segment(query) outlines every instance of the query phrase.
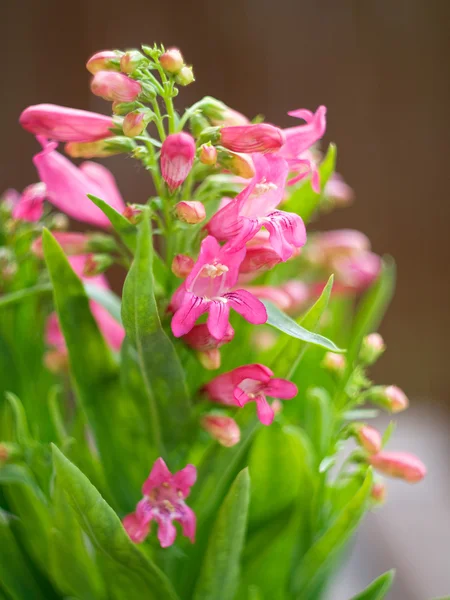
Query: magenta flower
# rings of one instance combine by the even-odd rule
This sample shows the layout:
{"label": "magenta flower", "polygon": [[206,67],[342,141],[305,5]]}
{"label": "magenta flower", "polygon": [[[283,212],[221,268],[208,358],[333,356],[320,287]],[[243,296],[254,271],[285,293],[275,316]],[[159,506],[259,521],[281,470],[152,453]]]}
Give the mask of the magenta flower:
{"label": "magenta flower", "polygon": [[66,158],[56,151],[56,144],[47,142],[44,138],[38,138],[43,146],[43,150],[33,157],[33,161],[41,180],[46,186],[46,198],[60,210],[75,219],[105,228],[109,227],[109,221],[102,211],[98,208],[87,198],[87,194],[95,195],[109,204],[119,212],[123,212],[125,205],[118,190],[113,176],[107,169],[98,163],[86,162],[77,167]]}
{"label": "magenta flower", "polygon": [[270,425],[274,418],[274,411],[267,401],[266,396],[282,399],[293,399],[297,394],[297,386],[288,380],[273,377],[273,372],[267,367],[261,364],[250,364],[235,369],[218,376],[203,387],[210,400],[227,405],[236,405],[241,407],[250,402],[255,401],[259,420],[265,425]]}
{"label": "magenta flower", "polygon": [[111,117],[87,111],[50,104],[31,105],[24,110],[20,116],[19,121],[23,128],[35,135],[39,135],[52,140],[64,142],[84,142],[95,141],[112,136],[111,128],[115,126]]}
{"label": "magenta flower", "polygon": [[150,524],[153,519],[158,525],[158,537],[161,547],[165,548],[170,546],[174,543],[177,533],[173,521],[177,521],[181,524],[183,535],[189,538],[193,544],[195,540],[196,520],[194,512],[185,504],[185,500],[196,480],[197,475],[195,466],[189,464],[181,470],[172,475],[162,458],[158,458],[154,464],[149,476],[143,485],[142,490],[144,497],[137,505],[135,512],[128,515],[123,519],[124,528],[133,542],[141,544],[150,532]]}
{"label": "magenta flower", "polygon": [[24,190],[19,200],[13,207],[12,215],[14,219],[31,222],[39,221],[43,214],[43,206],[44,200],[47,196],[47,192],[45,184],[41,183],[37,183],[29,186]]}
{"label": "magenta flower", "polygon": [[97,71],[93,77],[91,83],[91,90],[95,95],[99,96],[108,101],[127,102],[133,102],[140,94],[142,90],[141,84],[124,74],[113,71]]}
{"label": "magenta flower", "polygon": [[226,246],[221,247],[213,236],[209,236],[203,240],[198,259],[182,286],[176,291],[172,300],[172,307],[175,311],[172,321],[172,330],[175,337],[180,337],[188,333],[193,327],[198,317],[208,311],[207,327],[213,337],[220,340],[224,337],[228,327],[230,307],[252,324],[264,324],[267,320],[267,313],[263,304],[247,291],[240,289],[231,291],[237,281],[240,265],[245,255],[245,247],[237,251]]}
{"label": "magenta flower", "polygon": [[264,123],[224,127],[220,130],[220,141],[221,145],[230,150],[240,153],[271,153],[279,151],[286,141],[282,130],[272,125]]}
{"label": "magenta flower", "polygon": [[306,241],[306,232],[303,220],[296,214],[275,210],[282,199],[288,171],[288,166],[285,160],[276,156],[269,156],[265,157],[256,155],[253,157],[256,173],[250,184],[230,202],[213,216],[207,226],[208,232],[220,240],[229,240],[230,247],[238,250],[243,248],[264,226],[269,233],[269,242],[282,261],[288,260],[293,254],[295,249],[304,245]]}
{"label": "magenta flower", "polygon": [[163,142],[161,150],[161,173],[170,190],[172,191],[179,187],[185,180],[191,169],[194,161],[196,149],[194,139],[190,134],[183,132],[169,135]]}

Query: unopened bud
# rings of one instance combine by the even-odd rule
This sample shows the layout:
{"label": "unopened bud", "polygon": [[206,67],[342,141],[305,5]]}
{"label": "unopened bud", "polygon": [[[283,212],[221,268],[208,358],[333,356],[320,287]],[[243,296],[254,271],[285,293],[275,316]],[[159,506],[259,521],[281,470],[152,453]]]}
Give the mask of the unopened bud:
{"label": "unopened bud", "polygon": [[343,355],[331,352],[327,352],[324,357],[321,364],[327,370],[333,373],[337,374],[341,374],[345,369],[346,363],[345,359]]}
{"label": "unopened bud", "polygon": [[157,92],[155,88],[151,83],[147,82],[142,82],[141,87],[142,85],[142,90],[140,96],[140,100],[144,101],[151,102],[156,98],[157,94]]}
{"label": "unopened bud", "polygon": [[9,442],[2,442],[0,445],[0,466],[10,460],[22,455],[22,449],[18,444]]}
{"label": "unopened bud", "polygon": [[57,213],[51,216],[51,220],[48,227],[52,230],[62,231],[66,231],[70,224],[69,218],[65,214],[61,213]]}
{"label": "unopened bud", "polygon": [[205,369],[210,370],[216,370],[220,368],[221,362],[221,357],[220,350],[217,348],[212,349],[196,353],[201,364]]}
{"label": "unopened bud", "polygon": [[219,150],[218,157],[219,163],[226,169],[238,176],[248,179],[252,178],[255,174],[255,168],[252,159],[250,155],[227,151]]}
{"label": "unopened bud", "polygon": [[101,158],[132,151],[135,146],[134,142],[123,136],[115,136],[117,137],[108,138],[94,142],[70,142],[65,145],[65,153],[73,158],[83,158],[87,159],[94,158]]}
{"label": "unopened bud", "polygon": [[132,74],[142,63],[148,60],[138,51],[136,50],[127,51],[120,59],[120,69],[123,73],[128,74]]}
{"label": "unopened bud", "polygon": [[134,137],[142,134],[151,119],[153,113],[149,111],[143,110],[136,110],[127,114],[123,122],[123,131],[126,137]]}
{"label": "unopened bud", "polygon": [[191,66],[183,66],[181,70],[175,75],[175,80],[179,85],[186,86],[190,84],[195,81],[193,70]]}
{"label": "unopened bud", "polygon": [[175,48],[170,48],[160,56],[159,61],[164,70],[172,74],[176,74],[183,68],[184,64],[184,60],[182,55],[179,49]]}
{"label": "unopened bud", "polygon": [[196,224],[202,222],[206,217],[206,212],[204,206],[201,202],[197,201],[182,201],[177,203],[175,207],[175,212],[179,220],[189,224]]}
{"label": "unopened bud", "polygon": [[400,388],[394,385],[388,386],[376,386],[371,389],[368,394],[368,399],[372,402],[379,405],[390,412],[395,413],[400,412],[408,408],[409,404],[408,398]]}
{"label": "unopened bud", "polygon": [[371,497],[373,501],[377,504],[382,504],[385,502],[387,493],[386,486],[383,481],[378,481],[373,484],[371,491]]}
{"label": "unopened bud", "polygon": [[138,224],[140,222],[142,215],[142,208],[136,205],[127,205],[122,214],[127,219],[134,225]]}
{"label": "unopened bud", "polygon": [[249,120],[242,114],[229,107],[222,102],[212,97],[204,97],[201,102],[201,109],[203,113],[210,121],[214,125],[236,126],[249,124]]}
{"label": "unopened bud", "polygon": [[46,351],[44,355],[43,360],[45,366],[51,373],[58,374],[65,372],[68,368],[68,364],[69,364],[67,351],[64,349],[58,348]]}
{"label": "unopened bud", "polygon": [[92,277],[96,275],[100,274],[104,272],[114,263],[114,259],[110,255],[106,254],[92,254],[87,257],[84,265],[83,272],[84,277]]}
{"label": "unopened bud", "polygon": [[95,95],[99,96],[108,101],[133,102],[140,95],[142,88],[140,83],[130,78],[124,74],[111,71],[97,71],[91,82],[91,90]]}
{"label": "unopened bud", "polygon": [[202,427],[215,439],[222,445],[226,447],[231,447],[239,443],[240,439],[240,430],[236,422],[231,417],[211,415],[207,415],[202,418],[201,423]]}
{"label": "unopened bud", "polygon": [[380,452],[369,457],[368,461],[376,470],[385,475],[402,479],[410,483],[420,482],[426,476],[426,466],[415,456],[405,452]]}
{"label": "unopened bud", "polygon": [[105,51],[101,51],[96,53],[87,61],[86,66],[87,70],[93,75],[99,71],[120,71],[120,61],[121,53],[117,51],[111,51],[107,50]]}
{"label": "unopened bud", "polygon": [[181,254],[179,254],[174,256],[171,267],[172,272],[175,276],[183,279],[187,277],[190,273],[195,263],[191,257]]}
{"label": "unopened bud", "polygon": [[203,144],[200,149],[199,155],[199,159],[201,163],[206,165],[213,166],[217,163],[217,151],[215,147],[210,144]]}
{"label": "unopened bud", "polygon": [[364,338],[362,344],[359,357],[362,363],[366,365],[372,365],[381,355],[385,350],[385,345],[383,339],[380,334],[376,333],[372,333]]}
{"label": "unopened bud", "polygon": [[192,167],[195,158],[196,148],[195,141],[192,136],[185,132],[181,132],[174,134],[169,134],[162,144],[160,162],[162,176],[171,191],[175,190],[184,182]]}
{"label": "unopened bud", "polygon": [[379,431],[372,427],[367,425],[363,425],[359,426],[355,426],[355,435],[361,447],[369,453],[374,454],[380,452],[382,445],[382,437]]}

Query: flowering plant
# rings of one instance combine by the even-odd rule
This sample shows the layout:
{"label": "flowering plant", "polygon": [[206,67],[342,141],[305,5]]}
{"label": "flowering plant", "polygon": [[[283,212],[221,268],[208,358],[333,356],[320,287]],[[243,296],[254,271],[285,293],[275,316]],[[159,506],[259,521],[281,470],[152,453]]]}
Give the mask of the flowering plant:
{"label": "flowering plant", "polygon": [[[43,146],[33,159],[40,180],[20,193],[8,189],[0,204],[0,412],[0,598],[15,598],[239,600],[309,599],[321,597],[345,545],[367,510],[383,503],[386,485],[376,473],[417,483],[425,474],[425,467],[415,456],[385,449],[393,427],[382,434],[366,423],[381,409],[394,413],[407,409],[408,399],[398,387],[374,385],[367,372],[386,348],[376,329],[394,291],[394,263],[371,252],[367,236],[351,230],[306,234],[306,226],[322,212],[350,203],[353,192],[335,172],[335,145],[322,154],[317,146],[326,129],[326,108],[293,110],[293,125],[286,130],[241,114],[209,96],[179,114],[173,104],[179,88],[195,81],[179,50],[142,46],[142,51],[102,51],[88,61],[93,93],[111,102],[113,117],[47,104],[27,107],[19,121]],[[140,162],[152,178],[155,194],[144,204],[125,204],[110,171],[98,162],[73,163],[56,149],[62,141],[68,157],[88,159],[126,153]],[[383,598],[393,576],[389,571],[354,598]],[[121,299],[112,291],[104,273],[115,264],[127,271]],[[95,227],[95,232],[67,231],[67,216]]]}

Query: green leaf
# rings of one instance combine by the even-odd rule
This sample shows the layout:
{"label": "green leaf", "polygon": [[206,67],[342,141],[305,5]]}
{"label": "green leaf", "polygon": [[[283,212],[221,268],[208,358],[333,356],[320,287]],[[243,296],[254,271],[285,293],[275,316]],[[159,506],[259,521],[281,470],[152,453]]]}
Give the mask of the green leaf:
{"label": "green leaf", "polygon": [[355,596],[353,596],[351,600],[383,600],[390,588],[393,582],[395,574],[395,570],[394,569],[385,573],[376,579],[363,591]]}
{"label": "green leaf", "polygon": [[84,287],[89,298],[93,300],[105,308],[109,313],[118,323],[122,323],[121,314],[121,299],[113,292],[107,288],[101,288],[97,285],[93,285],[88,282],[84,282]]}
{"label": "green leaf", "polygon": [[37,295],[44,294],[49,294],[52,290],[51,284],[39,284],[34,286],[26,288],[1,296],[0,297],[0,308],[19,302],[23,300]]}
{"label": "green leaf", "polygon": [[202,568],[194,596],[194,600],[233,600],[238,583],[240,559],[244,544],[250,489],[250,479],[247,468],[239,473],[222,505],[215,523],[212,529]]}
{"label": "green leaf", "polygon": [[346,351],[339,348],[330,340],[325,337],[307,330],[303,326],[299,324],[284,313],[270,301],[262,300],[267,310],[268,316],[267,324],[271,325],[276,328],[292,337],[296,338],[304,342],[310,343],[319,346],[336,353],[342,353]]}
{"label": "green leaf", "polygon": [[148,559],[136,545],[131,542],[116,514],[87,479],[56,447],[52,444],[54,466],[59,484],[64,491],[70,505],[74,510],[78,522],[90,539],[99,555],[109,593],[108,598],[119,600],[126,598],[130,600],[176,600],[177,596],[170,582],[154,563]]}
{"label": "green leaf", "polygon": [[306,223],[308,223],[319,205],[325,185],[335,170],[336,158],[336,145],[330,144],[325,157],[319,167],[321,193],[317,194],[312,188],[310,180],[306,182],[295,190],[287,202],[283,206],[283,210],[299,214]]}
{"label": "green leaf", "polygon": [[305,400],[305,418],[304,427],[315,448],[319,463],[326,457],[330,449],[331,439],[333,432],[334,415],[331,399],[327,391],[322,388],[317,387],[308,389]]}
{"label": "green leaf", "polygon": [[390,422],[383,434],[382,439],[382,445],[383,449],[386,444],[387,444],[395,430],[396,426],[396,425],[395,421],[390,421]]}
{"label": "green leaf", "polygon": [[183,369],[172,342],[163,330],[158,312],[154,294],[154,283],[152,271],[153,259],[153,250],[149,214],[145,209],[143,219],[139,227],[138,239],[135,257],[124,285],[122,307],[122,317],[128,338],[136,348],[143,381],[150,405],[152,417],[152,428],[154,441],[162,455],[166,447],[169,451],[178,449],[181,441],[185,439],[190,415],[190,403]]}
{"label": "green leaf", "polygon": [[372,474],[369,468],[363,483],[358,491],[339,514],[326,531],[315,542],[304,556],[293,576],[292,586],[294,595],[307,598],[307,591],[314,587],[321,575],[351,535],[366,511],[372,486]]}
{"label": "green leaf", "polygon": [[107,216],[112,226],[129,250],[134,253],[136,246],[136,241],[137,233],[136,226],[134,225],[107,203],[101,199],[91,194],[87,194],[88,198]]}
{"label": "green leaf", "polygon": [[5,396],[9,403],[14,417],[16,439],[19,444],[24,445],[31,443],[31,437],[25,412],[22,403],[16,395],[10,392],[6,392]]}

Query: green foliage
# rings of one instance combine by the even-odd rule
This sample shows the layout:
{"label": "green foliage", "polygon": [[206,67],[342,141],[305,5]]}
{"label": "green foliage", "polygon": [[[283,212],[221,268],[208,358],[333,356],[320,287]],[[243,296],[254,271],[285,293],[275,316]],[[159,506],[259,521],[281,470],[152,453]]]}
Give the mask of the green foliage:
{"label": "green foliage", "polygon": [[395,570],[390,570],[379,577],[375,580],[363,591],[350,599],[352,600],[383,600],[390,588],[393,582],[395,574]]}

